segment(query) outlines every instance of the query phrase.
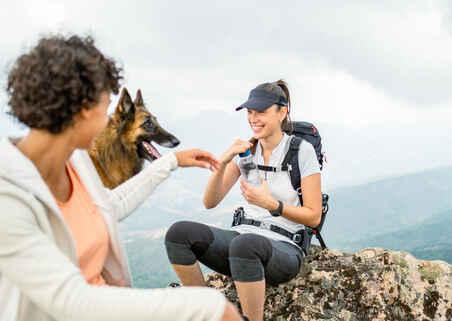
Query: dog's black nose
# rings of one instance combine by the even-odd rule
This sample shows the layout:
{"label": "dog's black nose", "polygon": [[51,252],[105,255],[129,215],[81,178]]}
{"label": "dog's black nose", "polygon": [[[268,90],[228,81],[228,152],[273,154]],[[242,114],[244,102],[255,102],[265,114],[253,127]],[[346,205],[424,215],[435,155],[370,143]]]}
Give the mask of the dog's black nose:
{"label": "dog's black nose", "polygon": [[171,140],[171,142],[173,146],[174,147],[178,146],[180,143],[180,142],[176,137],[172,137]]}

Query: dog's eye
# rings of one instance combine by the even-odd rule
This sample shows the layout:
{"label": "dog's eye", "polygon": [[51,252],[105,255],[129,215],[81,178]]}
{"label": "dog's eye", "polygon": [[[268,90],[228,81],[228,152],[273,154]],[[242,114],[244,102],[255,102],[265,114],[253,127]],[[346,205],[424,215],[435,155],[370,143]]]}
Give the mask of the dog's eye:
{"label": "dog's eye", "polygon": [[154,123],[151,118],[148,118],[142,125],[145,129],[150,130],[154,129],[155,126]]}

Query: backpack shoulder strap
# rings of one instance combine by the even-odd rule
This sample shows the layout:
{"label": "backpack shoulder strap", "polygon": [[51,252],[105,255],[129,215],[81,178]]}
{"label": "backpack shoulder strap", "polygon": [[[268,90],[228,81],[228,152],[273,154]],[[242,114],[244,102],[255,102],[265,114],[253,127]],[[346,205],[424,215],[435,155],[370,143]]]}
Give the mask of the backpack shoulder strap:
{"label": "backpack shoulder strap", "polygon": [[302,140],[302,138],[297,136],[292,136],[290,142],[289,150],[288,151],[285,156],[285,157],[282,162],[281,167],[284,170],[290,170],[289,166],[287,165],[291,165],[291,160],[293,156],[298,155],[299,148]]}
{"label": "backpack shoulder strap", "polygon": [[303,138],[296,136],[292,136],[291,139],[289,149],[281,165],[281,170],[288,170],[290,175],[291,183],[293,187],[297,192],[299,196],[300,200],[300,205],[303,205],[301,194],[301,184],[300,182],[301,176],[299,168],[298,152]]}

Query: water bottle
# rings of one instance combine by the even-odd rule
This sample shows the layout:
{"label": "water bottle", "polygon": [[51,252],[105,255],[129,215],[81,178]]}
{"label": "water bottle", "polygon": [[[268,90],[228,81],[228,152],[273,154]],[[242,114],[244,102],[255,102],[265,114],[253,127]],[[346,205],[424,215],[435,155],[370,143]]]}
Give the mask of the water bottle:
{"label": "water bottle", "polygon": [[255,186],[260,185],[260,181],[259,174],[257,166],[254,162],[253,160],[253,156],[250,151],[250,149],[249,148],[246,152],[242,153],[239,154],[240,159],[239,160],[239,166],[241,173],[241,174],[247,182]]}

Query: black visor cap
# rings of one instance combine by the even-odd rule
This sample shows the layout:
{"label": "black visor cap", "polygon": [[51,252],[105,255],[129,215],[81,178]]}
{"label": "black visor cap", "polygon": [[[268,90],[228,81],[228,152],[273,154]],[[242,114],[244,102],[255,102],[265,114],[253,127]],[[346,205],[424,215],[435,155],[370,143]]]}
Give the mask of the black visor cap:
{"label": "black visor cap", "polygon": [[238,107],[237,106],[236,111],[240,110],[244,108],[250,109],[258,111],[263,111],[275,104],[282,106],[287,106],[287,100],[283,97],[275,93],[269,91],[263,88],[254,88],[250,93],[247,101]]}

